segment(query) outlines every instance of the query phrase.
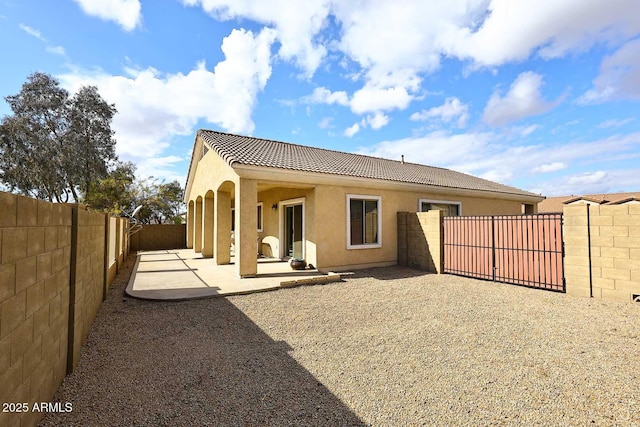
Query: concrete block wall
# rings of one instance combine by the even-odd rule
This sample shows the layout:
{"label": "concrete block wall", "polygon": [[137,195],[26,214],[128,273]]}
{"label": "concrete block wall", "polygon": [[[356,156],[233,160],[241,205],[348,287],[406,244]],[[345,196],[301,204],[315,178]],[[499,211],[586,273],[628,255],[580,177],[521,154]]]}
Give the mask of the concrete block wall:
{"label": "concrete block wall", "polygon": [[179,249],[186,248],[186,224],[161,224],[159,225],[154,224],[150,225],[143,225],[141,229],[131,236],[131,250],[150,250],[173,249]]}
{"label": "concrete block wall", "polygon": [[567,295],[631,301],[633,295],[640,295],[640,205],[629,204],[627,205],[581,205],[565,206],[564,211],[565,273]]}
{"label": "concrete block wall", "polygon": [[[104,267],[108,238],[105,230],[106,214],[89,212],[81,206],[49,203],[0,191],[0,403],[27,403],[30,409],[35,402],[50,402],[65,375],[78,363],[79,351],[109,285]],[[42,413],[28,411],[21,413],[0,413],[0,426],[35,426]],[[125,234],[127,220],[119,220],[122,224],[120,237],[124,241],[120,253],[129,253]]]}
{"label": "concrete block wall", "polygon": [[[59,386],[66,373],[68,319],[71,240],[71,206],[58,205],[6,193],[0,193],[0,385],[0,402],[30,402],[49,401]],[[27,412],[23,414],[0,413],[0,425],[10,425],[20,422],[24,425],[35,425],[39,417],[37,413]]]}
{"label": "concrete block wall", "polygon": [[409,267],[436,273],[442,273],[443,265],[443,240],[442,217],[442,211],[417,212],[416,213],[404,212],[398,212],[398,265],[408,266]]}
{"label": "concrete block wall", "polygon": [[68,372],[72,371],[79,361],[81,345],[85,340],[97,311],[105,296],[106,288],[104,284],[105,218],[104,213],[90,212],[82,209],[74,208],[77,219],[77,241],[75,245],[75,263],[72,255],[71,261],[75,266],[73,273],[75,280],[75,285],[71,290],[70,313],[73,317],[73,321],[70,325],[73,329],[72,333],[73,339],[69,344]]}

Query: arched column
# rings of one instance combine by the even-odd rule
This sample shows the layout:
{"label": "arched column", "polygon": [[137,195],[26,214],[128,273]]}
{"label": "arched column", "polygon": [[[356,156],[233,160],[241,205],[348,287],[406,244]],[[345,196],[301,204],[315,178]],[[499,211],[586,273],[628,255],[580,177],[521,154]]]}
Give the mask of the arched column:
{"label": "arched column", "polygon": [[213,191],[208,191],[205,195],[204,202],[203,225],[202,257],[209,258],[213,257],[213,245],[214,223],[214,195]]}
{"label": "arched column", "polygon": [[194,216],[195,214],[194,209],[194,205],[195,205],[194,201],[189,201],[187,211],[187,222],[186,243],[186,247],[190,249],[193,248],[194,228],[194,224],[195,220]]}
{"label": "arched column", "polygon": [[194,234],[194,251],[198,253],[202,251],[202,239],[203,209],[203,204],[202,197],[198,196],[195,203],[195,211]]}
{"label": "arched column", "polygon": [[230,182],[224,182],[216,192],[214,199],[215,212],[214,227],[214,255],[217,265],[230,264],[231,228],[231,191],[234,191],[234,185]]}

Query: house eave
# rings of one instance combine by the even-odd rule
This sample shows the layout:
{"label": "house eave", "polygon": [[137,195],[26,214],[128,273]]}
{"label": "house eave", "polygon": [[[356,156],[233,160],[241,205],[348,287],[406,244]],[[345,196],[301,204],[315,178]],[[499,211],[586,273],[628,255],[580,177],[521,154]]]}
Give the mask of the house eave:
{"label": "house eave", "polygon": [[378,179],[329,174],[303,171],[233,163],[232,167],[241,178],[272,182],[295,182],[301,184],[314,185],[318,184],[340,186],[365,187],[378,189],[402,191],[428,192],[438,194],[457,194],[467,196],[490,198],[497,198],[535,203],[545,200],[543,196],[474,189],[411,183]]}

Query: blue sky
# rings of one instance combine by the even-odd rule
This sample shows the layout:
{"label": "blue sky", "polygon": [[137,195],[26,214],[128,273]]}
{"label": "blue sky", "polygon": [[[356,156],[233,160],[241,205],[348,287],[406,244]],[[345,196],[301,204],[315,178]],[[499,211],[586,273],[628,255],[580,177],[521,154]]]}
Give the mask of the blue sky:
{"label": "blue sky", "polygon": [[[50,73],[72,92],[89,83],[97,86],[102,96],[119,110],[114,122],[119,157],[137,163],[139,175],[184,182],[196,129],[205,128],[389,158],[451,168],[548,196],[623,191],[640,191],[640,19],[637,0],[556,0],[542,3],[528,0],[366,1],[328,0],[56,0],[0,0],[0,54],[3,59],[0,96],[17,94],[29,74],[36,71]],[[0,103],[0,117],[11,112],[4,99]]]}

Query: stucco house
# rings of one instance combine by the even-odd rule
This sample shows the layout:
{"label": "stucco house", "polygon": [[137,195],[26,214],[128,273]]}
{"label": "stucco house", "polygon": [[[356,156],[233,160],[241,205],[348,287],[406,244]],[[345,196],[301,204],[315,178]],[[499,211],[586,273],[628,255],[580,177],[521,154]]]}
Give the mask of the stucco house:
{"label": "stucco house", "polygon": [[278,258],[302,258],[322,270],[338,270],[394,265],[397,260],[397,211],[443,210],[445,215],[474,215],[535,213],[537,204],[544,197],[515,188],[447,169],[422,165],[398,160],[390,160],[208,130],[199,130],[196,135],[186,186],[185,199],[187,206],[187,246],[220,264],[230,264],[232,235],[237,273],[242,277],[251,277],[257,274],[257,254],[261,253]]}

